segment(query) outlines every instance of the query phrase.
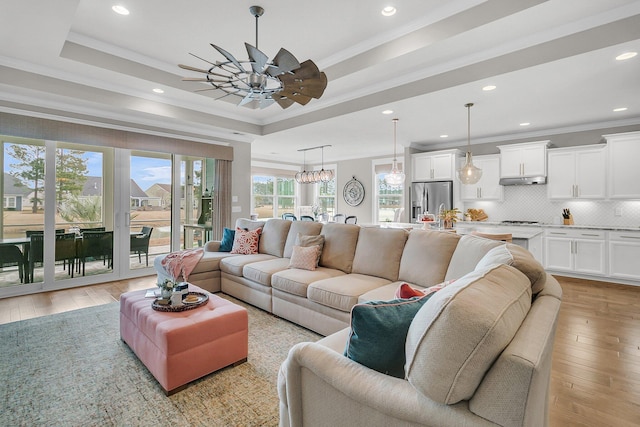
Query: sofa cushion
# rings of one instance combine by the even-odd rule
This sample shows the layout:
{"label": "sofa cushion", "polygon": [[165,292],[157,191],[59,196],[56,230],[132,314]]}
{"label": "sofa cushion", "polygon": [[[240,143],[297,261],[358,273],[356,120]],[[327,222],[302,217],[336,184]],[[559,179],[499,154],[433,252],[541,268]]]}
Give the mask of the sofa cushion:
{"label": "sofa cushion", "polygon": [[473,271],[433,295],[416,315],[410,326],[406,343],[407,363],[406,367],[407,379],[416,389],[436,402],[447,404],[454,404],[462,400],[468,400],[473,394],[491,365],[515,335],[531,306],[531,285],[527,277],[515,268],[503,263],[484,270]]}
{"label": "sofa cushion", "polygon": [[271,279],[272,287],[287,293],[307,298],[307,289],[310,284],[317,281],[334,277],[346,275],[341,270],[319,267],[313,271],[294,269],[284,270],[274,274]]}
{"label": "sofa cushion", "polygon": [[352,273],[362,274],[384,278],[393,281],[397,280],[400,262],[405,244],[409,233],[403,229],[381,228],[361,228],[359,232],[353,263]]}
{"label": "sofa cushion", "polygon": [[533,256],[529,251],[515,244],[501,245],[490,250],[477,264],[476,269],[484,269],[493,264],[497,264],[501,263],[510,265],[518,269],[529,278],[532,286],[532,291],[534,295],[540,292],[544,287],[547,275],[543,267]]}
{"label": "sofa cushion", "polygon": [[431,295],[408,299],[398,299],[387,301],[373,301],[354,305],[351,311],[351,330],[344,353],[348,358],[379,372],[400,378],[405,378],[404,366],[405,362],[405,343],[408,330],[415,315],[425,302],[430,299]]}
{"label": "sofa cushion", "polygon": [[229,252],[232,250],[235,234],[235,230],[231,229],[225,227],[223,230],[223,237],[220,243],[219,250],[219,252]]}
{"label": "sofa cushion", "polygon": [[318,248],[316,263],[316,267],[319,263],[321,254],[324,247],[324,235],[303,235],[298,233],[296,240],[296,245],[305,247],[312,246],[317,246]]}
{"label": "sofa cushion", "polygon": [[239,228],[237,228],[235,233],[234,238],[233,246],[230,253],[233,254],[246,254],[244,255],[257,254],[258,252],[258,248],[260,237],[261,229],[249,230],[246,231]]}
{"label": "sofa cushion", "polygon": [[324,267],[338,269],[346,273],[351,273],[355,251],[360,229],[358,225],[350,224],[327,223],[323,225],[321,234],[325,237],[325,245],[322,252],[319,265]]}
{"label": "sofa cushion", "polygon": [[290,260],[289,264],[289,268],[295,268],[307,270],[316,270],[320,251],[320,245],[313,245],[311,246],[294,246]]}
{"label": "sofa cushion", "polygon": [[350,312],[352,307],[357,303],[360,295],[378,287],[388,284],[389,280],[372,276],[357,274],[348,274],[314,282],[308,287],[307,294],[307,298],[311,301],[345,312]]}
{"label": "sofa cushion", "polygon": [[240,218],[236,220],[235,228],[240,228],[244,230],[254,230],[259,228],[263,228],[265,224],[265,221],[255,221],[248,219],[244,218]]}
{"label": "sofa cushion", "polygon": [[496,241],[468,234],[461,237],[450,260],[444,280],[454,280],[459,278],[474,270],[477,264],[484,256],[487,252],[495,247],[506,244],[504,242]]}
{"label": "sofa cushion", "polygon": [[296,246],[296,241],[298,234],[312,236],[319,235],[322,229],[322,223],[309,221],[288,221],[291,222],[289,232],[287,237],[283,254],[284,257],[289,258],[291,257],[292,249],[295,244]]}
{"label": "sofa cushion", "polygon": [[284,249],[285,244],[292,221],[279,219],[270,219],[264,223],[264,226],[262,230],[262,234],[259,245],[259,253],[272,255],[278,257],[283,257]]}
{"label": "sofa cushion", "polygon": [[440,283],[445,280],[445,276],[453,254],[461,237],[455,233],[438,231],[424,230],[412,230],[409,234],[401,259],[398,280],[405,281],[419,286],[426,287]]}
{"label": "sofa cushion", "polygon": [[261,284],[265,286],[271,286],[271,279],[273,274],[288,268],[289,264],[289,259],[285,258],[276,258],[268,260],[249,263],[244,265],[242,269],[242,276],[245,278]]}
{"label": "sofa cushion", "polygon": [[231,257],[236,256],[226,252],[212,252],[204,251],[203,255],[192,271],[191,274],[220,270],[220,261],[227,257]]}
{"label": "sofa cushion", "polygon": [[272,260],[278,258],[271,255],[263,254],[255,254],[251,255],[246,255],[230,256],[225,258],[220,261],[220,271],[237,276],[243,276],[243,267],[248,264],[261,261]]}

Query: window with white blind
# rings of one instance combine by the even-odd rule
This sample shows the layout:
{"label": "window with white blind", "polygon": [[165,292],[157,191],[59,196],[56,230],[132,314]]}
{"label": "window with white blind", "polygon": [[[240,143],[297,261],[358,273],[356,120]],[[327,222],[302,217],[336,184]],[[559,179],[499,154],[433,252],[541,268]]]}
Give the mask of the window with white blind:
{"label": "window with white blind", "polygon": [[[392,167],[392,158],[387,159],[377,159],[372,162],[373,186],[374,190],[373,201],[373,222],[404,222],[404,186],[396,187],[392,187],[385,183],[385,175],[390,172]],[[403,164],[398,160],[398,167],[403,171]]]}

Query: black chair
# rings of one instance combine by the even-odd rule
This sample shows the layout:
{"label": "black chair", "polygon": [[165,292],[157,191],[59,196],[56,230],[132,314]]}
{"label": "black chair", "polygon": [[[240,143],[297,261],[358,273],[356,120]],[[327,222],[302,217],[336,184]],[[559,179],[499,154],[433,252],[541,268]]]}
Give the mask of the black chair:
{"label": "black chair", "polygon": [[315,220],[312,216],[306,215],[301,215],[300,220],[303,221],[315,221]]}
{"label": "black chair", "polygon": [[79,245],[79,253],[78,255],[79,261],[82,265],[82,274],[84,277],[85,273],[86,261],[91,259],[98,260],[103,259],[103,265],[107,265],[109,268],[113,268],[113,231],[85,231],[82,235],[82,239]]}
{"label": "black chair", "polygon": [[24,255],[20,249],[16,246],[12,245],[5,246],[0,246],[0,267],[17,266],[18,268],[19,278],[21,283],[24,283],[25,264],[25,260]]}
{"label": "black chair", "polygon": [[104,227],[97,227],[85,228],[81,228],[79,229],[80,233],[81,234],[85,232],[86,231],[106,231],[106,227],[102,226]]}
{"label": "black chair", "polygon": [[344,222],[347,224],[357,224],[357,217],[352,215],[346,217]]}
{"label": "black chair", "polygon": [[297,218],[294,214],[290,213],[285,213],[283,214],[282,215],[282,219],[287,220],[296,221],[297,219]]}
{"label": "black chair", "polygon": [[[77,256],[76,245],[76,238],[75,233],[55,233],[55,261],[63,261],[65,270],[68,262],[68,274],[73,278],[74,274],[75,261]],[[34,233],[30,235],[29,252],[29,265],[28,272],[29,280],[33,282],[35,263],[43,263],[44,259],[44,235],[41,231],[40,233]]]}
{"label": "black chair", "polygon": [[148,261],[149,243],[153,227],[144,226],[142,229],[140,234],[131,235],[130,240],[130,252],[137,254],[139,258],[139,262],[141,262],[141,254],[144,253],[146,257],[146,266],[148,266]]}
{"label": "black chair", "polygon": [[346,218],[344,214],[337,214],[333,216],[333,221],[337,223],[344,223]]}

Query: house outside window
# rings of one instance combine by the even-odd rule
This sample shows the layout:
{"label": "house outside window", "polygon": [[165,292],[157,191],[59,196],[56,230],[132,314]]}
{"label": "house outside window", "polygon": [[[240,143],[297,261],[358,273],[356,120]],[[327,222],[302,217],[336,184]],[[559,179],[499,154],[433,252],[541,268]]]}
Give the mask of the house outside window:
{"label": "house outside window", "polygon": [[[385,181],[386,174],[390,172],[392,167],[392,159],[377,159],[372,162],[373,172],[374,189],[373,218],[374,222],[402,222],[404,215],[404,186],[396,187],[389,186]],[[399,161],[397,166],[403,170],[403,164]]]}

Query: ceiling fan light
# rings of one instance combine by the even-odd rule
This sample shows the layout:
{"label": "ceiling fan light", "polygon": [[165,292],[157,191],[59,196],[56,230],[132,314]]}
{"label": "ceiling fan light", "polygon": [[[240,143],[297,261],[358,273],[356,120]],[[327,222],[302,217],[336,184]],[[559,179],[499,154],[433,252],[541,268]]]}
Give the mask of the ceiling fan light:
{"label": "ceiling fan light", "polygon": [[468,151],[466,154],[466,160],[465,165],[461,168],[457,170],[457,176],[461,183],[466,184],[474,184],[478,182],[482,176],[482,170],[474,165],[472,159],[472,153]]}

